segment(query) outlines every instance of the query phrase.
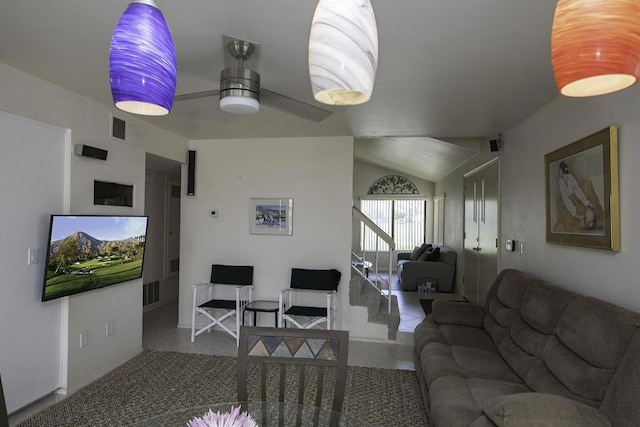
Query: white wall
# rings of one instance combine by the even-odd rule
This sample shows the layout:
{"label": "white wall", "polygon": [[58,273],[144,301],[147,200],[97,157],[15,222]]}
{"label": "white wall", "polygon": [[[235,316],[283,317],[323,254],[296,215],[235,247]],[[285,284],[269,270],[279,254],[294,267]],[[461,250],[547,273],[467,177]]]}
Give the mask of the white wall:
{"label": "white wall", "polygon": [[[349,329],[353,338],[386,338],[386,328],[366,324],[366,309],[359,307],[351,307],[348,303],[348,287],[350,276],[351,214],[353,163],[353,139],[349,137],[331,138],[302,138],[193,141],[190,147],[197,151],[196,172],[196,196],[183,199],[181,206],[181,218],[189,218],[181,226],[181,263],[179,323],[181,327],[191,327],[192,284],[208,281],[212,263],[254,265],[255,298],[277,300],[278,291],[289,286],[291,268],[336,268],[343,273],[339,288],[339,327]],[[294,199],[293,236],[249,235],[249,198],[281,197]],[[215,218],[209,216],[210,209],[219,209],[219,216]],[[272,316],[264,317],[265,324],[272,325]]]}
{"label": "white wall", "polygon": [[[64,191],[69,197],[69,213],[90,214],[144,214],[145,151],[181,162],[185,159],[187,141],[116,110],[110,106],[103,105],[7,66],[0,63],[0,110],[70,130],[70,144],[87,144],[108,150],[108,160],[104,162],[68,154],[72,148],[67,147],[68,165],[53,159],[56,170],[65,171],[69,179],[64,185]],[[47,327],[33,328],[23,325],[24,316],[14,316],[13,324],[33,341],[44,340],[54,337],[61,342],[67,342],[67,363],[63,363],[62,387],[74,391],[126,360],[141,349],[142,313],[141,293],[142,279],[69,297],[68,308],[61,310],[56,319],[48,323]],[[135,187],[134,208],[94,206],[92,188],[94,179],[131,184]],[[109,140],[111,112],[138,126],[139,142],[135,145]],[[16,285],[39,292],[42,279],[30,274],[21,274],[13,280]],[[24,183],[24,195],[30,197],[38,197],[43,180],[33,179]],[[11,366],[20,366],[20,359],[3,352],[1,361]],[[16,238],[3,240],[0,244],[3,248],[24,246],[24,242]],[[79,334],[86,330],[89,336],[88,347],[78,348]],[[115,321],[115,334],[105,337],[105,323],[110,320]],[[34,225],[26,214],[18,227],[24,230],[33,229]],[[12,157],[12,152],[3,146],[3,156],[8,156],[20,166],[17,162],[26,160]],[[12,298],[12,294],[0,287],[0,299]],[[40,230],[42,240],[40,244],[41,252],[46,242],[46,230]],[[16,171],[4,182],[14,182],[19,175]],[[17,348],[15,354],[22,354],[22,348]],[[47,304],[42,304],[41,309],[46,310]],[[68,321],[68,328],[62,323]]]}
{"label": "white wall", "polygon": [[[63,129],[0,112],[0,174],[1,180],[0,197],[3,201],[0,225],[0,269],[3,273],[0,282],[0,354],[0,372],[5,390],[7,409],[11,412],[58,388],[61,382],[61,366],[62,343],[59,335],[62,309],[62,301],[58,300],[43,304],[41,300],[47,237],[50,213],[64,210],[64,165],[67,148],[67,131]],[[39,248],[39,262],[29,266],[27,262],[29,248]],[[50,332],[57,329],[58,334]]]}
{"label": "white wall", "polygon": [[[640,169],[636,166],[640,157],[640,122],[637,115],[640,110],[640,85],[618,93],[593,98],[577,99],[560,96],[504,134],[504,144],[500,154],[501,215],[500,268],[517,268],[560,286],[632,309],[640,311],[640,265],[637,261],[640,250],[640,198],[636,195],[640,176]],[[619,167],[621,252],[547,244],[545,240],[545,202],[544,155],[614,124],[619,125]],[[446,207],[445,242],[462,253],[463,212],[462,197],[462,175],[493,157],[495,153],[485,152],[435,185],[437,193],[447,192]],[[506,238],[524,242],[524,254],[505,251],[504,246]],[[459,256],[458,271],[461,271],[462,260]]]}
{"label": "white wall", "polygon": [[[640,148],[640,84],[619,93],[586,99],[558,98],[505,134],[505,145],[502,155],[502,231],[504,239],[514,239],[525,242],[524,255],[502,251],[502,266],[518,268],[563,287],[593,296],[640,312],[640,264],[637,259],[640,252],[640,199],[638,195]],[[614,124],[619,126],[619,178],[621,249],[619,253],[603,250],[555,245],[545,243],[545,201],[544,156],[543,155]]]}

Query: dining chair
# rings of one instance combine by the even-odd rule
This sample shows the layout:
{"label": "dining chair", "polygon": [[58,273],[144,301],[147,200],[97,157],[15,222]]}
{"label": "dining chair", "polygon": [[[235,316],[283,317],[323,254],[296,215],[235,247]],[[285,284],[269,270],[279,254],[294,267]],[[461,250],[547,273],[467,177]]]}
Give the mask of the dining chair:
{"label": "dining chair", "polygon": [[292,403],[296,405],[298,421],[295,425],[308,425],[315,424],[300,419],[301,408],[312,407],[316,422],[319,411],[330,411],[331,425],[337,425],[341,416],[346,387],[349,332],[341,330],[277,328],[242,326],[240,332],[240,344],[238,348],[237,369],[237,397],[239,402],[259,401],[266,402]]}
{"label": "dining chair", "polygon": [[[337,290],[342,273],[335,269],[314,270],[310,269],[292,268],[291,272],[290,287],[279,292],[279,327],[285,327],[291,324],[298,328],[309,329],[323,323],[327,324],[325,329],[336,329],[336,300]],[[327,301],[321,306],[309,302],[310,298],[303,295],[322,293]],[[299,301],[303,299],[307,305],[301,305]]]}
{"label": "dining chair", "polygon": [[0,378],[0,427],[9,427],[9,421],[4,394],[1,377]]}
{"label": "dining chair", "polygon": [[[235,338],[238,345],[241,319],[245,305],[252,301],[253,281],[253,266],[212,264],[210,283],[193,284],[193,304],[191,334],[191,342],[195,341],[195,337],[206,331],[210,331],[212,327],[217,326]],[[199,317],[205,317],[206,324],[198,328],[196,324]],[[228,319],[236,320],[233,329],[224,323]],[[230,286],[235,286],[235,298],[231,299],[234,295],[230,293]]]}

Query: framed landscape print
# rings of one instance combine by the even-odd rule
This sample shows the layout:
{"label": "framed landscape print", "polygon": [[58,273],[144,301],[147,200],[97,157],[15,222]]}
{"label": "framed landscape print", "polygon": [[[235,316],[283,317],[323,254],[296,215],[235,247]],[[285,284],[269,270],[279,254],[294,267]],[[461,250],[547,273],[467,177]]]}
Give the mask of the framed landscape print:
{"label": "framed landscape print", "polygon": [[249,214],[250,224],[250,234],[285,235],[292,235],[293,202],[293,198],[250,198],[250,210]]}
{"label": "framed landscape print", "polygon": [[545,155],[546,205],[546,241],[550,243],[598,248],[619,251],[620,247],[618,177],[617,126],[610,126],[605,129]]}

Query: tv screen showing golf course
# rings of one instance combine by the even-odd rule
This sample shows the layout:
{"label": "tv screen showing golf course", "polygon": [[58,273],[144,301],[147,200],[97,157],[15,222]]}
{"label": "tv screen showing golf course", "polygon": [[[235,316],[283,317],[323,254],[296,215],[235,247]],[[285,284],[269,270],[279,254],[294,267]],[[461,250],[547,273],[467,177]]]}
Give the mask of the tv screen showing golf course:
{"label": "tv screen showing golf course", "polygon": [[52,215],[51,219],[42,300],[46,301],[135,279],[142,277],[144,254],[148,220],[148,216],[109,216],[87,215]]}

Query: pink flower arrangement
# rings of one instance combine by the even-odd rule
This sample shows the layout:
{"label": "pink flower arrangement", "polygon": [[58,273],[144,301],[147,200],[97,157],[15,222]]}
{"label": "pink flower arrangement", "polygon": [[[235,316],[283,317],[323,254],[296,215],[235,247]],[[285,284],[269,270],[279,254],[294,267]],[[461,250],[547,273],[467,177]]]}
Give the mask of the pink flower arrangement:
{"label": "pink flower arrangement", "polygon": [[250,415],[245,412],[240,413],[240,406],[234,408],[229,412],[222,413],[219,411],[215,413],[210,409],[203,417],[196,417],[187,422],[187,427],[258,427],[257,423]]}

